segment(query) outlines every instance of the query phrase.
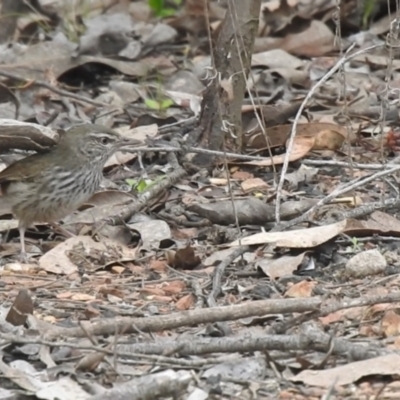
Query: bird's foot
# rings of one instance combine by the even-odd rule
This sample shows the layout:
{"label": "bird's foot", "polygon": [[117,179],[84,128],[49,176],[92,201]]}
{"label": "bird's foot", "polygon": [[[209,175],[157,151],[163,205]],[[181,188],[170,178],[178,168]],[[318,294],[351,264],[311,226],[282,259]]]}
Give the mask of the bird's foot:
{"label": "bird's foot", "polygon": [[76,235],[70,232],[64,228],[60,225],[56,223],[50,223],[49,225],[58,233],[67,238],[75,237]]}
{"label": "bird's foot", "polygon": [[30,258],[28,254],[26,252],[22,251],[17,255],[16,254],[16,259],[20,262],[24,264],[26,264],[30,263]]}

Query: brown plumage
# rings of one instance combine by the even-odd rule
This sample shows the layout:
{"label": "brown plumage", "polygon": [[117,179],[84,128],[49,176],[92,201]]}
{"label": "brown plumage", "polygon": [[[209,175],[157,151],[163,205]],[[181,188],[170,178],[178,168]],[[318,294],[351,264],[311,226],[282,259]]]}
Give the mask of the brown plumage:
{"label": "brown plumage", "polygon": [[101,183],[104,164],[113,153],[122,147],[128,145],[135,145],[139,142],[124,139],[116,132],[103,126],[91,124],[85,124],[72,128],[61,136],[59,143],[44,154],[34,154],[12,164],[0,173],[0,187],[2,196],[0,201],[4,201],[19,220],[19,226],[21,245],[21,252],[25,253],[24,237],[26,228],[36,222],[56,222],[74,211],[92,196]]}

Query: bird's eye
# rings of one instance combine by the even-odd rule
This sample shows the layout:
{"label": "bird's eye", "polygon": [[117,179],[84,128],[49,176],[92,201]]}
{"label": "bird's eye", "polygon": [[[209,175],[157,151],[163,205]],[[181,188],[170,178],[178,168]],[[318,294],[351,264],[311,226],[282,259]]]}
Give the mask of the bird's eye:
{"label": "bird's eye", "polygon": [[102,137],[101,140],[101,144],[106,145],[109,143],[109,138],[105,137]]}

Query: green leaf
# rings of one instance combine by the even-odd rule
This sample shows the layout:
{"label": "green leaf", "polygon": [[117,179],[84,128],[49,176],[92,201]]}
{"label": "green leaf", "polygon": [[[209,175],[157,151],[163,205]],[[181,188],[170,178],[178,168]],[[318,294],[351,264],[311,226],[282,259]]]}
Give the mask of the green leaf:
{"label": "green leaf", "polygon": [[158,101],[151,99],[145,99],[145,103],[148,108],[155,110],[160,110],[161,105],[160,104]]}
{"label": "green leaf", "polygon": [[373,13],[376,6],[375,1],[376,0],[365,0],[364,5],[363,13],[362,18],[362,24],[364,29],[367,29],[368,25],[368,21],[369,21]]}
{"label": "green leaf", "polygon": [[138,179],[140,180],[132,179],[126,179],[125,182],[133,189],[137,191],[135,192],[142,193],[150,188],[162,180],[166,178],[165,174],[157,177],[153,180],[149,179]]}
{"label": "green leaf", "polygon": [[126,179],[125,182],[132,188],[136,186],[138,182],[136,181],[138,180],[132,179]]}
{"label": "green leaf", "polygon": [[164,8],[164,0],[148,0],[148,3],[151,9],[157,14],[161,12]]}
{"label": "green leaf", "polygon": [[176,14],[176,10],[171,8],[165,8],[161,10],[157,13],[157,16],[162,17],[167,17],[172,16]]}
{"label": "green leaf", "polygon": [[137,192],[140,193],[144,192],[149,186],[153,182],[146,182],[146,180],[141,179],[138,183],[136,187]]}
{"label": "green leaf", "polygon": [[152,180],[138,179],[139,180],[133,179],[126,179],[125,181],[131,188],[136,190],[139,193],[141,193],[145,191],[150,186],[154,183],[153,182]]}
{"label": "green leaf", "polygon": [[146,104],[148,108],[155,110],[162,110],[166,109],[170,107],[175,104],[174,103],[173,100],[169,99],[161,99],[158,101],[159,100],[149,99],[145,99],[145,104]]}
{"label": "green leaf", "polygon": [[165,99],[164,101],[163,99],[160,105],[160,109],[166,109],[170,107],[175,104],[174,103],[173,100],[169,99]]}
{"label": "green leaf", "polygon": [[[164,0],[148,0],[148,3],[152,11],[159,17],[166,17],[171,16],[176,14],[176,10],[172,8],[165,7],[165,5]],[[182,0],[174,0],[179,5],[181,1]]]}

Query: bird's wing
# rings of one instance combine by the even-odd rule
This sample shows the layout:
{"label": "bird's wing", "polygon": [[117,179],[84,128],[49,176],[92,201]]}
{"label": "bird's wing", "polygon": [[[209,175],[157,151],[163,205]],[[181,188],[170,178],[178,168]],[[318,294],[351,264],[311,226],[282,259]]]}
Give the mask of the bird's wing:
{"label": "bird's wing", "polygon": [[[18,161],[12,164],[0,172],[0,185],[6,184],[13,181],[24,180],[28,181],[39,174],[43,169],[44,165],[46,165],[47,154],[34,154]],[[41,162],[39,163],[36,162],[39,157]]]}

